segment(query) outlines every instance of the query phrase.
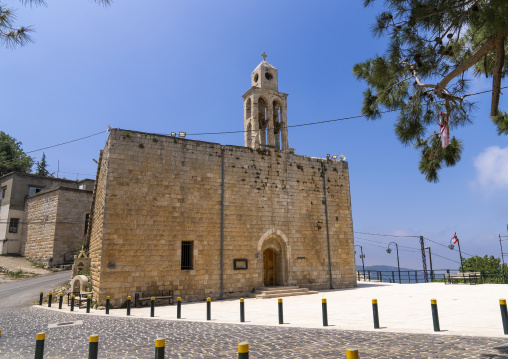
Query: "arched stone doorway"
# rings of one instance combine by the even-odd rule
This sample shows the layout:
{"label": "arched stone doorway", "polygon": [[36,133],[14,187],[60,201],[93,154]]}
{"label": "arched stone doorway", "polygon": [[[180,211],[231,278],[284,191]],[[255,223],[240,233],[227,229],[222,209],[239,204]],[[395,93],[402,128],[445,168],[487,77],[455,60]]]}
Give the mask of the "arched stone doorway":
{"label": "arched stone doorway", "polygon": [[258,253],[262,254],[263,261],[262,270],[263,270],[262,277],[264,286],[282,286],[288,284],[288,273],[290,253],[290,249],[288,241],[285,235],[279,230],[272,229],[263,234],[258,243]]}
{"label": "arched stone doorway", "polygon": [[264,281],[264,286],[273,286],[277,285],[277,255],[275,251],[271,248],[266,248],[263,253],[263,259]]}

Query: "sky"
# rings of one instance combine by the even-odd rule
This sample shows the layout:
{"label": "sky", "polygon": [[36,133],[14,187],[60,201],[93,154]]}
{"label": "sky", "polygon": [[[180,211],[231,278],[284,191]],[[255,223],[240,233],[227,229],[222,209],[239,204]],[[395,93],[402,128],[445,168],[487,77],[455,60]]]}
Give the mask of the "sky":
{"label": "sky", "polygon": [[[97,156],[107,140],[107,126],[163,134],[185,131],[190,139],[243,146],[243,134],[193,135],[201,132],[243,131],[243,94],[251,87],[250,74],[262,60],[261,53],[266,52],[268,62],[278,69],[280,91],[288,94],[288,126],[360,115],[365,83],[357,80],[351,72],[354,65],[384,52],[385,39],[373,37],[370,30],[383,3],[365,9],[359,0],[280,0],[236,1],[174,0],[117,1],[107,8],[86,0],[48,0],[48,7],[23,7],[18,0],[4,0],[4,4],[16,10],[17,25],[34,25],[36,43],[13,50],[0,48],[2,79],[0,90],[0,130],[22,142],[22,148],[38,161],[45,152],[50,172],[69,179],[95,178]],[[325,158],[326,154],[344,154],[349,164],[355,245],[362,246],[366,265],[397,265],[395,251],[386,254],[388,242],[398,243],[401,267],[418,269],[422,267],[419,236],[424,236],[432,251],[433,268],[458,269],[459,252],[446,248],[456,231],[464,255],[501,255],[499,236],[508,236],[508,145],[506,136],[498,136],[494,124],[489,120],[490,98],[489,93],[473,97],[477,103],[472,126],[451,129],[451,135],[463,140],[464,149],[461,162],[440,172],[440,183],[428,183],[418,169],[419,154],[414,148],[403,146],[394,135],[395,113],[389,113],[374,121],[357,118],[289,129],[289,145],[299,154]],[[471,93],[490,89],[490,78],[473,82]],[[40,151],[35,150],[97,134],[86,139]],[[508,100],[504,94],[499,107],[508,110]],[[361,263],[357,246],[357,264]]]}

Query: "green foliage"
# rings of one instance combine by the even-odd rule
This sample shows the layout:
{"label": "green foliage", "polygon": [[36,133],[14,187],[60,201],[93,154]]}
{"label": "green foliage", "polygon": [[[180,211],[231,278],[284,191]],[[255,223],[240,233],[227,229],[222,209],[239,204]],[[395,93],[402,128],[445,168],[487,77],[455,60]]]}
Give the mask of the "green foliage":
{"label": "green foliage", "polygon": [[38,161],[37,160],[36,167],[36,173],[37,175],[46,177],[54,175],[47,170],[47,165],[45,153],[43,151],[43,155],[40,162]]}
{"label": "green foliage", "polygon": [[23,151],[21,147],[22,143],[11,137],[2,131],[0,131],[0,176],[1,176],[14,171],[25,172],[25,173],[29,172],[33,165],[34,160]]}
{"label": "green foliage", "polygon": [[16,279],[20,278],[23,274],[23,271],[20,269],[14,272],[10,272],[6,273],[12,278]]}
{"label": "green foliage", "polygon": [[[24,46],[35,41],[30,35],[35,31],[33,26],[22,26],[16,27],[13,22],[16,18],[15,11],[12,9],[7,7],[4,3],[0,2],[0,44],[4,45],[5,47],[13,49],[18,46]],[[19,0],[23,5],[38,6],[46,6],[45,0]],[[110,0],[95,0],[95,2],[105,6],[111,4]]]}
{"label": "green foliage", "polygon": [[499,112],[496,116],[491,116],[492,121],[497,125],[498,130],[497,131],[499,136],[503,134],[508,135],[508,113],[500,111]]}
{"label": "green foliage", "polygon": [[[473,78],[482,75],[494,77],[491,111],[492,119],[498,127],[498,134],[508,134],[508,115],[498,110],[501,80],[508,71],[508,15],[508,1],[504,0],[385,0],[385,11],[378,15],[372,30],[374,36],[387,38],[388,43],[385,53],[353,66],[353,74],[360,80],[365,80],[369,87],[363,93],[362,114],[372,120],[380,118],[383,111],[395,110],[399,112],[395,130],[398,139],[405,145],[413,145],[422,152],[419,168],[429,182],[438,182],[438,170],[444,165],[453,166],[460,158],[462,148],[461,141],[454,138],[446,149],[438,149],[440,134],[431,135],[434,131],[439,130],[438,123],[441,110],[449,115],[449,124],[452,134],[454,129],[471,123],[471,112],[475,104],[470,101],[469,85]],[[364,0],[365,7],[371,5],[376,0]]]}
{"label": "green foliage", "polygon": [[497,270],[503,269],[501,267],[501,258],[495,258],[492,254],[491,256],[485,255],[484,257],[478,256],[471,257],[463,260],[462,266],[464,272],[474,272],[480,270],[480,269],[484,270],[488,269]]}

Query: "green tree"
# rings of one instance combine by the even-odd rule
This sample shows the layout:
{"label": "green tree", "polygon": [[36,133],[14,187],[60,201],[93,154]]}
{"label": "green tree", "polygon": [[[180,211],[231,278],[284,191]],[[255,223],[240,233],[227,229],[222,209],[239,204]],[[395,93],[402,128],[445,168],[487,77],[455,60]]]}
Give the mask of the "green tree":
{"label": "green tree", "polygon": [[463,268],[464,272],[474,272],[480,269],[488,269],[501,270],[501,258],[495,258],[492,254],[491,256],[485,255],[484,257],[478,256],[471,257],[463,260]]}
{"label": "green tree", "polygon": [[[501,91],[501,80],[508,71],[508,41],[508,0],[385,0],[386,10],[377,16],[377,20],[372,29],[374,35],[387,38],[388,42],[385,54],[354,65],[353,72],[357,78],[366,81],[369,87],[364,93],[362,112],[369,120],[379,118],[383,110],[398,110],[398,118],[395,128],[396,136],[405,145],[414,145],[421,153],[419,169],[429,182],[438,182],[438,172],[443,165],[452,166],[461,158],[462,142],[452,136],[449,145],[443,147],[440,133],[436,131],[441,111],[447,114],[451,130],[471,123],[471,111],[474,106],[468,91],[470,81],[479,76],[492,77],[491,118],[497,126],[499,134],[508,134],[508,114],[498,109]],[[371,5],[376,0],[364,0],[365,7]]]}
{"label": "green tree", "polygon": [[23,151],[21,147],[22,143],[11,137],[2,131],[0,131],[0,176],[1,176],[14,171],[25,172],[29,172],[34,164],[34,160]]}
{"label": "green tree", "polygon": [[[4,3],[0,2],[0,42],[8,48],[14,48],[17,46],[23,46],[29,43],[33,43],[34,41],[30,34],[35,31],[33,26],[18,26],[14,25],[14,21],[16,18],[15,11],[12,9],[7,7]],[[46,0],[19,0],[23,5],[38,6],[46,6]],[[112,2],[109,0],[94,0],[94,1],[103,5],[108,5]]]}
{"label": "green tree", "polygon": [[41,161],[37,161],[36,166],[36,174],[40,176],[44,176],[46,177],[54,175],[47,170],[47,165],[45,153],[43,151],[43,157],[42,155]]}
{"label": "green tree", "polygon": [[[471,257],[466,259],[463,259],[462,263],[464,272],[481,272],[482,280],[483,282],[492,283],[506,283],[507,278],[506,275],[508,274],[506,271],[507,267],[505,263],[504,268],[501,264],[501,259],[486,255],[484,257],[478,256]],[[504,269],[504,271],[500,270]]]}

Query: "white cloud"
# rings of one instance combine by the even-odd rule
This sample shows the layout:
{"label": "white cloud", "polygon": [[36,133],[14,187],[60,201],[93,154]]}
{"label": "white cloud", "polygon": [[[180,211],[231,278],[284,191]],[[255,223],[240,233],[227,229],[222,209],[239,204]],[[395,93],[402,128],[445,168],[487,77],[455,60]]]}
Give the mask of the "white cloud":
{"label": "white cloud", "polygon": [[504,188],[508,188],[508,147],[502,148],[498,146],[493,146],[487,148],[475,158],[474,163],[477,173],[476,183],[481,186],[489,189]]}

